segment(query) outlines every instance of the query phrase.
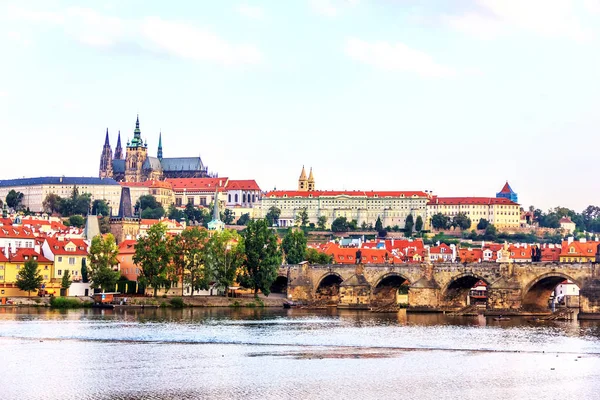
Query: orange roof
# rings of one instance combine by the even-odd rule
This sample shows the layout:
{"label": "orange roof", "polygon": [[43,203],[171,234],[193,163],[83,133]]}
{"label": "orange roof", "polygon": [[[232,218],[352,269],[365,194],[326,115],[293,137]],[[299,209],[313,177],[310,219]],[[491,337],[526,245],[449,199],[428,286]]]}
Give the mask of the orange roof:
{"label": "orange roof", "polygon": [[507,181],[501,190],[500,193],[512,193],[512,190],[508,182]]}
{"label": "orange roof", "polygon": [[12,219],[8,218],[0,218],[0,225],[12,225]]}
{"label": "orange roof", "polygon": [[28,228],[20,226],[8,226],[4,225],[0,227],[0,238],[17,238],[30,239],[34,239],[35,235],[34,237],[32,230]]}
{"label": "orange roof", "polygon": [[15,250],[17,251],[14,253],[9,252],[9,262],[24,262],[30,259],[34,258],[39,263],[53,263],[51,261],[31,248],[20,248]]}
{"label": "orange roof", "polygon": [[[563,241],[562,243],[560,256],[573,257],[591,257],[595,255],[598,246],[600,242],[590,241],[582,242],[578,241],[574,241],[569,244],[568,241]],[[574,250],[571,252],[571,248]]]}
{"label": "orange roof", "polygon": [[313,197],[336,197],[341,196],[369,198],[384,198],[388,197],[392,198],[407,197],[427,197],[426,192],[416,191],[339,191],[293,191],[275,190],[267,193],[265,197],[279,198],[288,197],[298,197],[302,198]]}
{"label": "orange roof", "polygon": [[121,187],[122,186],[129,187],[142,187],[163,188],[172,189],[172,186],[170,182],[166,181],[148,180],[150,181],[140,182],[120,182]]}
{"label": "orange roof", "polygon": [[564,217],[559,220],[559,223],[572,223],[572,220],[571,219],[567,217]]}
{"label": "orange roof", "polygon": [[124,241],[120,243],[118,247],[119,249],[119,254],[134,254],[135,252],[135,246],[138,242],[135,240],[124,240]]}
{"label": "orange roof", "polygon": [[518,206],[518,204],[513,202],[508,199],[504,198],[484,197],[439,197],[435,196],[429,201],[428,205],[465,205],[469,204],[478,205],[493,205],[497,204],[506,205],[511,205]]}
{"label": "orange roof", "polygon": [[[430,249],[430,253],[433,254],[452,254],[452,250],[449,246],[444,243],[442,243],[438,246],[432,246]],[[441,250],[443,249],[444,251]]]}
{"label": "orange roof", "polygon": [[458,251],[458,255],[462,263],[463,262],[476,262],[483,259],[483,250],[481,249],[476,248],[472,249],[463,248],[459,248]]}
{"label": "orange roof", "polygon": [[532,248],[531,246],[527,246],[526,248],[522,246],[517,247],[513,245],[509,245],[509,250],[511,253],[510,259],[520,260],[531,259],[532,257]]}
{"label": "orange roof", "polygon": [[175,190],[182,190],[184,189],[191,190],[189,189],[210,191],[214,192],[216,188],[223,188],[226,184],[229,178],[175,178],[171,179],[167,179],[166,182],[170,183],[174,191]]}
{"label": "orange roof", "polygon": [[[55,238],[45,238],[48,245],[49,250],[55,255],[88,255],[88,247],[86,242],[82,239],[69,239],[59,240]],[[64,248],[70,243],[76,246],[74,251],[69,251]]]}
{"label": "orange roof", "polygon": [[229,180],[226,185],[226,189],[229,190],[253,190],[260,191],[260,187],[258,185],[255,180]]}

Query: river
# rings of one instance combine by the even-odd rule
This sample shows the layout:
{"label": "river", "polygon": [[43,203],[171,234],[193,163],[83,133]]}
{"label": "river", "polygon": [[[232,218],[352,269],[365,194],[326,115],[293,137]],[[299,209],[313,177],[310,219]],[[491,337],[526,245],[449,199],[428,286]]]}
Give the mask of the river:
{"label": "river", "polygon": [[0,375],[0,398],[4,400],[21,399],[288,399],[535,399],[600,399],[600,322],[564,322],[528,323],[525,319],[513,318],[508,322],[482,317],[455,317],[438,314],[378,314],[362,311],[199,308],[178,310],[158,309],[138,311],[88,310],[57,311],[40,308],[1,308],[0,313],[0,347],[3,371]]}

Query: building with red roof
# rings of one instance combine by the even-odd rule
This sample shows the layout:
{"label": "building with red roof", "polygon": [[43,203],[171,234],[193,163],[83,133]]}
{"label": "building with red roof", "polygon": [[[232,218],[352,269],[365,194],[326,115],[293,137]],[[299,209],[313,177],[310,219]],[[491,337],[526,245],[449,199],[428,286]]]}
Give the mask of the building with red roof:
{"label": "building with red roof", "polygon": [[[27,296],[29,293],[21,291],[16,284],[19,273],[27,262],[32,260],[38,263],[38,271],[43,280],[41,289],[47,291],[47,294],[56,295],[60,295],[60,282],[53,279],[53,262],[40,254],[34,248],[1,248],[0,252],[2,252],[2,256],[0,256],[0,265],[4,267],[0,271],[0,295],[5,296]],[[31,294],[36,294],[36,290]]]}
{"label": "building with red roof", "polygon": [[587,241],[583,239],[579,241],[575,241],[571,239],[562,242],[561,252],[559,258],[560,262],[594,262],[596,253],[600,242],[594,241]]}
{"label": "building with red roof", "polygon": [[0,228],[0,247],[5,248],[17,249],[22,248],[34,248],[35,242],[35,236],[33,230],[28,227],[13,225],[2,225]]}
{"label": "building with red roof", "polygon": [[172,204],[175,202],[174,192],[171,183],[167,181],[150,180],[142,182],[120,182],[121,187],[128,187],[130,190],[130,195],[132,204],[135,204],[141,196],[147,195],[151,195],[155,197],[158,203],[160,203],[165,210]]}
{"label": "building with red roof", "polygon": [[433,196],[427,204],[427,226],[431,226],[431,218],[436,214],[440,213],[451,218],[461,213],[465,214],[471,221],[471,225],[470,229],[475,229],[480,219],[485,219],[498,228],[519,228],[521,219],[520,205],[506,198],[480,197],[441,197]]}
{"label": "building with red roof", "polygon": [[47,237],[42,246],[42,251],[45,257],[49,259],[54,264],[54,274],[53,278],[61,280],[66,271],[69,271],[72,281],[81,281],[81,270],[83,265],[89,265],[88,252],[88,243],[82,239],[69,239],[61,237],[55,238],[51,237]]}

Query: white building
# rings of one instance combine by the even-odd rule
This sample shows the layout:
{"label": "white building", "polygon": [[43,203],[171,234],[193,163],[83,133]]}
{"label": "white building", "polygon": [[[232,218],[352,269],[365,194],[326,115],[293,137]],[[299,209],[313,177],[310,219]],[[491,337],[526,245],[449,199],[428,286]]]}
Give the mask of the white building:
{"label": "white building", "polygon": [[22,206],[29,209],[33,212],[44,212],[42,205],[48,194],[56,194],[62,198],[66,198],[71,196],[75,186],[80,194],[89,193],[92,200],[106,200],[114,215],[118,214],[118,208],[121,192],[121,186],[114,179],[106,178],[84,177],[39,177],[35,178],[26,178],[6,180],[0,180],[0,199],[5,199],[8,193],[12,190],[23,193]]}
{"label": "white building", "polygon": [[34,248],[35,244],[35,236],[32,230],[26,227],[9,225],[0,225],[0,248],[8,249],[29,248]]}

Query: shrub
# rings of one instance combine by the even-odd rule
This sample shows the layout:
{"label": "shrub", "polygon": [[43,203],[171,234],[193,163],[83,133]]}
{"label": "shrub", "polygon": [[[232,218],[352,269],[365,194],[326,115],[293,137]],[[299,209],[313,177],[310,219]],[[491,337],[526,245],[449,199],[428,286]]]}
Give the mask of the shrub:
{"label": "shrub", "polygon": [[185,305],[183,299],[180,297],[174,297],[176,298],[172,298],[170,301],[171,306],[175,308],[183,308]]}
{"label": "shrub", "polygon": [[80,300],[71,298],[63,297],[52,297],[50,300],[50,306],[54,308],[77,308],[82,307],[84,306]]}
{"label": "shrub", "polygon": [[167,302],[164,301],[160,303],[160,308],[166,308],[168,306]]}
{"label": "shrub", "polygon": [[240,304],[237,300],[235,301],[231,304],[228,306],[233,307],[240,307]]}

